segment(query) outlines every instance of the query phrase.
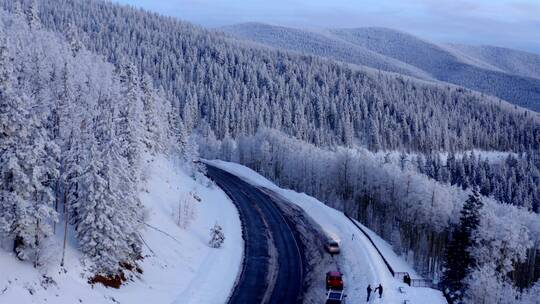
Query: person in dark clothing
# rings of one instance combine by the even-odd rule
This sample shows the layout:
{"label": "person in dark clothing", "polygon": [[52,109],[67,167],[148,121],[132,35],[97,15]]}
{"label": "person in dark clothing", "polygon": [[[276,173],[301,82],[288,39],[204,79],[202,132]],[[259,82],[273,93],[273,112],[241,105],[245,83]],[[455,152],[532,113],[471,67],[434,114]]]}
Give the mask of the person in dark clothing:
{"label": "person in dark clothing", "polygon": [[368,285],[367,290],[367,302],[369,302],[371,293],[372,291],[372,289],[370,285]]}
{"label": "person in dark clothing", "polygon": [[406,274],[404,277],[404,283],[405,283],[410,286],[411,286],[411,278],[409,274]]}
{"label": "person in dark clothing", "polygon": [[376,288],[376,290],[378,289],[379,294],[380,298],[382,298],[383,290],[382,284],[378,284],[380,285]]}

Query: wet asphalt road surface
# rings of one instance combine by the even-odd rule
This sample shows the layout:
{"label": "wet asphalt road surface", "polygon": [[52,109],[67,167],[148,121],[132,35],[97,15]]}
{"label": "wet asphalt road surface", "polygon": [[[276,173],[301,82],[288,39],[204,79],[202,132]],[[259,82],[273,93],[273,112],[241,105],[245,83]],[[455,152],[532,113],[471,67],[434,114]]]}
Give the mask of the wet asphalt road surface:
{"label": "wet asphalt road surface", "polygon": [[213,180],[231,199],[238,209],[242,223],[243,237],[245,242],[243,267],[228,303],[233,304],[256,304],[260,303],[283,304],[302,303],[303,299],[304,266],[302,245],[294,225],[281,210],[273,198],[260,189],[223,170],[207,164],[207,176]]}

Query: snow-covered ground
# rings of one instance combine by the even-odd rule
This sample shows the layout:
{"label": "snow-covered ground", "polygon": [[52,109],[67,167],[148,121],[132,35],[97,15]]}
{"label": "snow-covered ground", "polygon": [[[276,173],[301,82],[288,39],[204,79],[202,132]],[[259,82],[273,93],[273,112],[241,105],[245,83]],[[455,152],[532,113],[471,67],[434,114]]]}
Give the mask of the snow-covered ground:
{"label": "snow-covered ground", "polygon": [[[365,236],[340,212],[327,206],[316,199],[305,194],[279,188],[273,183],[252,170],[238,164],[220,161],[209,161],[209,163],[238,176],[255,185],[269,189],[282,196],[289,201],[299,206],[319,224],[328,235],[339,239],[342,251],[339,257],[338,264],[344,275],[348,303],[364,303],[366,299],[366,290],[368,283],[374,288],[382,283],[384,290],[383,298],[379,299],[373,296],[370,303],[382,303],[397,304],[409,300],[411,304],[429,304],[446,303],[441,293],[435,289],[409,287],[392,277],[378,253]],[[409,271],[413,276],[417,276],[413,269],[393,252],[390,245],[378,237],[376,241],[388,259],[400,271]],[[403,287],[405,293],[399,292],[399,287]]]}
{"label": "snow-covered ground", "polygon": [[[55,303],[62,304],[85,303],[93,304],[110,303],[147,303],[166,304],[225,303],[234,285],[241,266],[243,251],[243,244],[240,221],[237,210],[228,198],[218,187],[211,185],[209,181],[196,181],[164,157],[157,157],[152,160],[148,159],[145,173],[146,185],[141,194],[141,198],[147,211],[145,222],[153,227],[147,226],[142,233],[146,245],[144,249],[145,257],[141,265],[144,273],[118,290],[97,285],[93,287],[87,283],[87,276],[75,241],[72,237],[67,251],[65,273],[59,266],[61,253],[55,249],[48,250],[47,267],[37,271],[28,263],[19,262],[9,251],[9,244],[4,244],[0,254],[0,303]],[[210,228],[217,222],[222,226],[226,239],[223,247],[219,249],[211,249],[207,244],[210,237]],[[186,229],[177,226],[179,201],[190,201],[193,219]],[[53,243],[58,247],[62,235],[59,231]],[[43,274],[52,279],[47,281]]]}
{"label": "snow-covered ground", "polygon": [[363,228],[365,232],[369,235],[378,248],[382,253],[387,261],[395,272],[408,272],[412,279],[423,279],[403,258],[399,256],[393,251],[392,246],[373,231],[355,220],[356,223]]}

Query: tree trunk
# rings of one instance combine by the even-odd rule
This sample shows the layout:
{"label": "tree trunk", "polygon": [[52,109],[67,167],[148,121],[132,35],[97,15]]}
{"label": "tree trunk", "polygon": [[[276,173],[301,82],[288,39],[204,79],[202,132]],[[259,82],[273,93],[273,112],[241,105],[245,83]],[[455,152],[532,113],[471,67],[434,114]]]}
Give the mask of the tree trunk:
{"label": "tree trunk", "polygon": [[35,242],[35,251],[34,268],[37,268],[40,264],[39,260],[40,256],[40,249],[39,251],[40,245],[39,233],[40,229],[40,222],[38,219],[36,223]]}
{"label": "tree trunk", "polygon": [[14,252],[18,259],[22,261],[23,260],[19,255],[19,251],[21,247],[24,247],[24,241],[22,237],[20,236],[16,236],[14,240],[13,252]]}
{"label": "tree trunk", "polygon": [[62,257],[60,265],[62,268],[64,265],[65,259],[65,255],[67,240],[68,229],[69,213],[67,209],[67,198],[64,190],[63,200],[64,202],[64,209],[63,207],[64,217],[64,233],[63,244]]}

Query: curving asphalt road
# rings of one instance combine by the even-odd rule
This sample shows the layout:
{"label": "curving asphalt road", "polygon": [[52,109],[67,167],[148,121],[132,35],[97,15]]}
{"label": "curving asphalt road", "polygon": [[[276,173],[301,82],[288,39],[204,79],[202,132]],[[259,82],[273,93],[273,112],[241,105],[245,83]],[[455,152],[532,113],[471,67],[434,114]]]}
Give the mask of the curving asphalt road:
{"label": "curving asphalt road", "polygon": [[233,304],[256,304],[260,303],[283,304],[301,303],[303,296],[303,253],[300,240],[296,239],[297,235],[293,229],[290,221],[280,209],[272,198],[254,186],[227,172],[207,164],[207,175],[212,179],[226,192],[238,209],[242,223],[245,246],[243,268],[228,303]]}

